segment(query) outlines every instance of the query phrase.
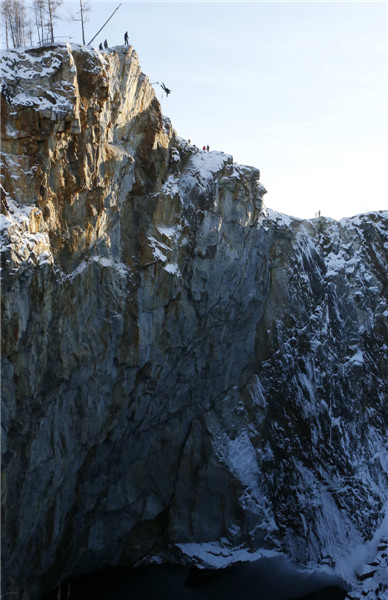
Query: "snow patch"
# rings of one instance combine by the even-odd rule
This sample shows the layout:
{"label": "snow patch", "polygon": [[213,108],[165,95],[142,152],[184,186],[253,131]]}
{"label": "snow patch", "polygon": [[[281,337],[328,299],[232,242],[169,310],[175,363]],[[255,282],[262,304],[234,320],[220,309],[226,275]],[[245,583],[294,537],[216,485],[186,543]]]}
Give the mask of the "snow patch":
{"label": "snow patch", "polygon": [[180,271],[178,266],[176,263],[172,263],[170,264],[166,264],[168,265],[164,266],[164,270],[165,270],[171,274],[176,275],[180,275]]}
{"label": "snow patch", "polygon": [[263,214],[264,219],[268,222],[272,222],[274,224],[279,227],[289,227],[295,222],[302,220],[297,218],[286,214],[280,213],[272,209],[265,207]]}
{"label": "snow patch", "polygon": [[123,263],[117,262],[109,258],[100,256],[92,256],[88,261],[83,260],[71,273],[67,274],[65,278],[72,281],[78,276],[93,263],[96,263],[100,265],[104,268],[111,268],[115,270],[119,275],[123,277],[127,277],[131,274],[129,267]]}
{"label": "snow patch", "polygon": [[270,558],[284,556],[283,554],[274,550],[260,549],[253,552],[246,548],[242,547],[236,547],[232,548],[225,545],[221,540],[220,542],[194,543],[190,543],[176,544],[176,546],[181,552],[184,558],[190,559],[190,563],[200,568],[214,568],[221,569],[236,563],[242,563],[251,562],[266,557]]}
{"label": "snow patch", "polygon": [[233,157],[222,152],[216,151],[208,152],[204,151],[200,151],[193,155],[190,160],[189,167],[190,172],[198,178],[202,185],[206,186],[213,179],[215,174],[222,170],[227,163],[232,163]]}
{"label": "snow patch", "polygon": [[175,227],[157,226],[157,230],[163,235],[164,235],[169,238],[173,238],[176,236],[177,232],[177,228]]}

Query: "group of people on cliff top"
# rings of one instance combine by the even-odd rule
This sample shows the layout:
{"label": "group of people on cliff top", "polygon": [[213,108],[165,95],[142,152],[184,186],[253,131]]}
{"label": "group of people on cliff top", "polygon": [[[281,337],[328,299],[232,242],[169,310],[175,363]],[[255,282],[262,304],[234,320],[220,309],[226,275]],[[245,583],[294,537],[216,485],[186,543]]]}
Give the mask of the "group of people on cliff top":
{"label": "group of people on cliff top", "polygon": [[[103,44],[102,41],[99,45],[99,50],[103,50],[108,48],[108,43],[106,38]],[[124,45],[129,45],[129,41],[128,32],[126,31],[124,35]]]}
{"label": "group of people on cliff top", "polygon": [[[205,146],[205,144],[202,149],[204,151],[205,151],[209,152],[210,150],[210,149],[209,145]],[[193,145],[191,143],[191,139],[188,139],[188,144],[189,146]],[[193,146],[194,147],[196,148],[196,146],[194,143]]]}

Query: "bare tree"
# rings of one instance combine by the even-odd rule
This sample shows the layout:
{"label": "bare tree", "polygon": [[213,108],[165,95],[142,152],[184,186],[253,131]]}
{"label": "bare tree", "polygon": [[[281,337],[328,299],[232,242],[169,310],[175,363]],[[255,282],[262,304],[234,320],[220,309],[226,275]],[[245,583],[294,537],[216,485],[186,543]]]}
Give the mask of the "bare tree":
{"label": "bare tree", "polygon": [[82,41],[84,45],[86,44],[85,39],[85,24],[88,20],[88,14],[90,10],[89,0],[79,0],[80,6],[80,10],[74,15],[72,13],[68,20],[75,21],[80,21],[82,30]]}
{"label": "bare tree", "polygon": [[13,8],[14,36],[13,41],[14,47],[25,46],[26,44],[26,29],[27,23],[26,12],[26,8],[23,0],[13,0]]}
{"label": "bare tree", "polygon": [[35,26],[37,31],[38,39],[38,43],[43,43],[45,37],[44,33],[45,27],[45,13],[44,0],[34,0],[33,5],[33,10]]}
{"label": "bare tree", "polygon": [[2,0],[1,9],[6,37],[6,45],[9,49],[9,41],[12,40],[12,44],[14,48],[22,46],[26,44],[26,30],[28,25],[24,0]]}
{"label": "bare tree", "polygon": [[88,19],[88,13],[90,10],[90,6],[88,0],[80,0],[80,17],[82,29],[82,38],[84,46],[85,44],[85,33],[84,29],[85,23]]}
{"label": "bare tree", "polygon": [[46,22],[48,33],[48,38],[51,43],[54,43],[54,24],[58,17],[58,12],[60,7],[63,3],[63,0],[44,0],[44,10],[46,17]]}
{"label": "bare tree", "polygon": [[10,36],[9,27],[9,15],[11,11],[10,6],[10,0],[2,0],[1,5],[1,9],[2,21],[5,32],[6,44],[6,48],[9,49],[9,34]]}
{"label": "bare tree", "polygon": [[26,23],[26,27],[25,31],[26,41],[28,41],[29,45],[32,46],[33,44],[33,27],[32,29],[33,24],[31,20],[32,19],[28,19]]}

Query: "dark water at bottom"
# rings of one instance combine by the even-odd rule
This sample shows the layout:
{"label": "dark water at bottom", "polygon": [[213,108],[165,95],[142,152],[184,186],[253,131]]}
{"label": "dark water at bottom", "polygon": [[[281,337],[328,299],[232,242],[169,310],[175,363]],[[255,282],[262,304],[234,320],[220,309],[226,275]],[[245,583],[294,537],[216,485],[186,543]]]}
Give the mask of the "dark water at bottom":
{"label": "dark water at bottom", "polygon": [[[74,580],[68,589],[66,585],[62,586],[61,598],[69,597],[72,600],[287,600],[302,598],[313,600],[342,600],[346,594],[344,582],[336,577],[319,573],[311,573],[303,570],[294,563],[281,557],[264,558],[254,562],[215,571],[193,569],[171,565],[165,565],[126,569],[112,569],[105,572]],[[59,597],[53,594],[52,598]]]}

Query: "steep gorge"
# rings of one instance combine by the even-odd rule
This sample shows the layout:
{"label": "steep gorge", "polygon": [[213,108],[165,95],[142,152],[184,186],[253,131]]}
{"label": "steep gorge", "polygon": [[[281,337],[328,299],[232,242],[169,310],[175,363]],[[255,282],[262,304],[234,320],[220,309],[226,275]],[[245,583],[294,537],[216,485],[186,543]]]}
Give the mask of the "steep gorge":
{"label": "steep gorge", "polygon": [[307,565],[324,565],[353,584],[353,550],[372,538],[383,521],[388,497],[387,320],[388,213],[370,213],[337,222],[323,217],[306,222],[266,210],[259,170],[237,164],[223,152],[203,152],[179,138],[165,116],[132,48],[117,47],[103,54],[80,46],[60,45],[9,52],[3,57],[2,122],[2,294],[3,592],[17,592],[21,598],[39,598],[73,575],[113,566],[160,560],[215,567],[253,558],[275,549]]}

